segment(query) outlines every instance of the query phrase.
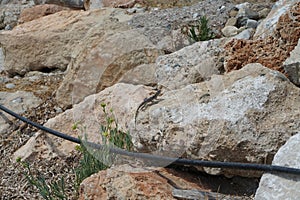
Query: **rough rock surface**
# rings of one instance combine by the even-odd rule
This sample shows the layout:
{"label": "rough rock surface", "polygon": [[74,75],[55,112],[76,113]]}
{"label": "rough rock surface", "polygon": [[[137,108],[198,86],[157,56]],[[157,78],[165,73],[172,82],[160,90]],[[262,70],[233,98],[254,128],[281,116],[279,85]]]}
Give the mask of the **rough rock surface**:
{"label": "rough rock surface", "polygon": [[[5,69],[10,75],[19,74],[24,75],[26,72],[36,70],[51,70],[58,69],[65,70],[67,66],[70,62],[72,57],[72,53],[80,50],[82,45],[88,46],[84,38],[91,32],[96,33],[92,30],[99,29],[98,34],[100,38],[104,33],[104,31],[110,27],[116,27],[119,23],[113,18],[109,20],[109,15],[114,11],[107,9],[105,10],[85,11],[64,11],[40,18],[20,25],[11,31],[8,31],[0,33],[0,43],[5,52]],[[89,38],[94,36],[89,34]],[[20,49],[24,49],[24,51],[20,51]],[[104,22],[106,18],[108,21]],[[80,42],[82,44],[77,46]],[[104,23],[98,23],[102,21]]]}
{"label": "rough rock surface", "polygon": [[[300,193],[299,189],[300,185],[300,179],[299,175],[277,174],[264,174],[260,181],[259,187],[256,193],[255,198],[257,200],[275,200],[286,199],[295,200],[299,199]],[[276,154],[272,163],[274,165],[284,166],[287,167],[300,168],[300,148],[299,144],[300,140],[300,134],[299,132],[289,139],[284,146],[282,146]]]}
{"label": "rough rock surface", "polygon": [[[124,131],[128,130],[132,136],[135,146],[138,151],[169,156],[178,157],[185,155],[190,158],[197,159],[259,163],[270,163],[277,150],[300,126],[299,95],[299,89],[289,82],[285,76],[277,72],[268,69],[258,64],[253,64],[245,67],[241,70],[230,73],[225,76],[213,76],[210,81],[187,86],[178,90],[163,90],[163,95],[158,98],[158,103],[148,107],[144,110],[140,110],[136,117],[136,109],[143,99],[151,95],[151,89],[125,84],[117,84],[104,90],[96,95],[91,95],[72,109],[67,111],[48,121],[45,125],[56,130],[69,133],[76,137],[80,134],[88,133],[88,139],[99,142],[98,124],[104,123],[103,115],[100,105],[104,101],[109,108],[113,108],[115,116],[120,126]],[[40,145],[34,147],[34,154],[30,155],[23,151],[26,145],[16,152],[15,156],[26,157],[42,154],[62,155],[66,154],[74,148],[74,144],[51,137],[47,137],[50,146],[44,145],[40,142],[35,143]],[[223,173],[230,175],[252,176],[258,174],[235,170],[223,170],[214,172],[204,169],[213,174]],[[85,128],[83,132],[71,132],[71,127],[76,122],[80,122]],[[160,163],[164,166],[170,163]]]}
{"label": "rough rock surface", "polygon": [[118,32],[114,32],[108,31],[108,33],[99,34],[99,38],[96,36],[91,39],[95,42],[90,42],[91,48],[83,49],[70,64],[68,68],[67,74],[62,84],[58,90],[56,98],[64,108],[81,101],[87,96],[91,94],[96,93],[118,82],[126,72],[142,64],[147,64],[154,63],[157,57],[163,53],[154,46],[145,36],[134,30],[121,30],[119,28]]}
{"label": "rough rock surface", "polygon": [[281,16],[280,17],[278,22],[276,25],[275,36],[273,37],[271,36],[264,39],[254,40],[233,40],[227,43],[225,47],[227,56],[226,61],[225,68],[227,72],[234,70],[237,70],[249,63],[260,63],[265,66],[278,71],[285,72],[282,66],[284,61],[287,59],[291,51],[294,49],[298,42],[300,36],[299,23],[299,19],[300,3],[295,3],[293,7]]}
{"label": "rough rock surface", "polygon": [[255,33],[254,35],[254,39],[265,39],[269,36],[274,36],[274,33],[276,29],[275,27],[279,20],[280,16],[284,14],[285,12],[289,10],[291,6],[298,2],[298,0],[278,0],[273,6],[271,11],[268,15],[267,18],[262,21],[257,28]]}
{"label": "rough rock surface", "polygon": [[98,9],[103,7],[103,1],[101,0],[90,0],[88,5],[86,6],[87,10],[91,10]]}
{"label": "rough rock surface", "polygon": [[[71,49],[74,49],[79,42],[90,28],[86,24],[92,25],[96,23],[97,17],[92,18],[87,22],[83,20],[89,17],[88,12],[72,11],[64,11],[32,21],[20,25],[11,31],[2,32],[0,38],[0,43],[5,52],[5,62],[4,67],[7,72],[12,75],[19,74],[24,75],[26,72],[35,70],[50,69],[50,70],[57,69],[65,70],[71,59]],[[72,34],[73,32],[72,28],[77,27],[75,26],[81,27],[76,30],[76,34]],[[19,49],[26,49],[26,51],[21,51]],[[25,52],[32,52],[29,54]],[[52,48],[46,48],[47,46]]]}
{"label": "rough rock surface", "polygon": [[214,40],[199,42],[184,48],[171,54],[161,56],[157,58],[156,65],[156,79],[158,83],[170,89],[178,89],[190,84],[197,83],[207,80],[214,74],[219,74],[223,73],[223,65],[222,58],[224,50],[222,47],[226,40],[227,39],[217,39]]}
{"label": "rough rock surface", "polygon": [[34,5],[34,1],[32,0],[21,1],[19,0],[3,0],[5,1],[0,1],[0,30],[3,29],[9,30],[16,26],[18,21],[19,16],[21,12],[24,8],[32,7]]}
{"label": "rough rock surface", "polygon": [[[99,142],[100,137],[99,132],[99,124],[105,124],[104,114],[101,107],[101,103],[107,103],[109,108],[116,109],[115,115],[120,124],[127,126],[126,124],[131,122],[127,119],[134,119],[134,111],[147,95],[151,92],[151,88],[138,85],[117,84],[108,88],[97,94],[86,97],[83,103],[75,104],[73,108],[66,111],[49,120],[48,122],[44,124],[45,126],[70,135],[77,138],[79,136],[83,137],[85,133],[88,134],[88,138],[92,141]],[[25,159],[33,156],[42,157],[50,157],[60,155],[66,155],[73,151],[76,144],[70,142],[53,136],[48,136],[44,134],[37,133],[35,138],[14,153],[14,158],[20,157]],[[72,127],[75,123],[79,123],[80,127],[78,130],[72,130]],[[118,105],[123,105],[123,107],[119,107]],[[46,136],[48,139],[44,141]]]}
{"label": "rough rock surface", "polygon": [[[188,157],[196,159],[222,160],[242,162],[262,163],[263,162],[270,163],[273,156],[278,149],[290,136],[293,132],[299,128],[299,89],[293,86],[283,74],[263,68],[258,64],[251,64],[240,70],[225,76],[213,76],[210,81],[202,83],[191,85],[176,91],[163,92],[159,102],[144,111],[140,111],[137,120],[137,126],[130,131],[134,138],[137,138],[139,150],[148,152],[159,153],[172,156],[177,153],[177,157],[187,152]],[[223,173],[238,174],[245,176],[250,175],[245,172],[231,171],[224,170]],[[293,113],[289,112],[293,109]]]}
{"label": "rough rock surface", "polygon": [[[169,183],[172,181],[176,186],[177,185],[185,188],[182,189],[199,189],[199,187],[195,184],[179,178],[171,174],[167,170],[161,169],[137,169],[133,168],[128,165],[123,165],[125,166],[120,166],[111,168],[93,175],[87,179],[82,182],[80,189],[80,200],[89,199],[118,199],[121,197],[125,199],[176,199],[172,196],[172,192],[173,186]],[[169,179],[164,177],[170,177],[170,181]]]}
{"label": "rough rock surface", "polygon": [[155,76],[155,73],[156,67],[155,63],[151,63],[153,64],[143,64],[138,66],[133,69],[126,72],[120,80],[121,83],[125,83],[137,85],[147,85],[156,84],[158,81]]}
{"label": "rough rock surface", "polygon": [[[0,104],[10,109],[19,114],[23,114],[26,111],[33,108],[38,106],[42,101],[37,97],[32,94],[34,93],[22,91],[18,91],[16,92],[0,92]],[[5,114],[0,111],[0,134],[2,134],[6,132],[11,125],[12,127],[14,118],[12,116]]]}
{"label": "rough rock surface", "polygon": [[300,87],[300,40],[299,38],[298,44],[295,48],[290,54],[290,56],[289,58],[285,60],[283,67],[285,72],[286,73],[288,78],[296,85]]}
{"label": "rough rock surface", "polygon": [[64,10],[69,10],[70,8],[65,7],[57,5],[51,4],[46,4],[42,5],[38,5],[30,8],[23,9],[20,15],[20,17],[18,21],[19,24],[34,20],[35,19],[37,19],[41,17],[56,13],[57,12]]}

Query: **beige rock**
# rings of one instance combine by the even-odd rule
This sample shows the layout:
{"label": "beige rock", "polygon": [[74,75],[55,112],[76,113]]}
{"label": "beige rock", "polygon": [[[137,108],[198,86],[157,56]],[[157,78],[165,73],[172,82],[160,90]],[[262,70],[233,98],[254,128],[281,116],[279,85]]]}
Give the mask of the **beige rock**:
{"label": "beige rock", "polygon": [[226,37],[230,37],[238,34],[238,28],[234,26],[226,26],[221,30],[224,36]]}
{"label": "beige rock", "polygon": [[237,15],[238,11],[238,9],[236,8],[232,8],[229,13],[229,15],[232,19],[233,18]]}
{"label": "beige rock", "polygon": [[46,4],[42,5],[39,5],[29,8],[24,9],[21,13],[18,22],[19,24],[34,20],[34,19],[38,19],[38,18],[59,12],[63,10],[70,10],[70,8],[65,7],[57,5],[51,4]]}
{"label": "beige rock", "polygon": [[259,13],[259,17],[260,19],[265,18],[267,17],[270,12],[270,9],[269,8],[265,8],[261,10],[257,13]]}
{"label": "beige rock", "polygon": [[169,172],[165,169],[154,168],[144,169],[138,168],[134,168],[128,165],[124,165],[122,166],[114,167],[98,173],[91,176],[83,181],[80,188],[79,200],[90,199],[154,199],[152,200],[161,199],[177,199],[172,196],[173,184],[180,188],[187,189],[199,189],[200,187],[195,184],[174,175]]}
{"label": "beige rock", "polygon": [[201,82],[209,79],[214,74],[219,74],[222,69],[222,63],[220,62],[220,58],[224,49],[222,47],[227,39],[214,39],[216,40],[204,41],[195,43],[171,54],[160,56],[156,61],[156,78],[158,83],[169,89],[176,89],[181,88],[190,84],[195,83]]}
{"label": "beige rock", "polygon": [[[70,109],[47,121],[44,125],[45,126],[77,138],[80,136],[84,138],[85,134],[87,134],[88,139],[97,142],[101,142],[101,137],[99,131],[100,124],[105,124],[104,114],[102,111],[101,103],[107,103],[108,110],[111,108],[116,109],[115,114],[117,119],[121,126],[130,123],[134,123],[134,119],[135,111],[139,105],[145,98],[151,94],[151,88],[147,87],[137,86],[125,84],[117,84],[108,88],[97,94],[88,96],[83,103],[76,104],[72,109]],[[68,154],[74,150],[76,144],[70,142],[53,136],[43,133],[37,135],[34,140],[29,142],[15,153],[14,155],[25,159],[33,156],[42,157],[46,157],[49,155],[58,155],[63,156]],[[72,128],[74,124],[78,124],[79,129],[73,130]],[[118,105],[122,105],[120,110]],[[125,125],[124,130],[129,125]],[[33,150],[29,150],[32,146]],[[22,149],[28,149],[25,151]]]}
{"label": "beige rock", "polygon": [[124,31],[120,30],[117,32],[112,32],[103,36],[97,40],[90,43],[91,47],[83,50],[72,61],[68,68],[68,72],[62,84],[56,94],[56,98],[62,107],[67,107],[73,104],[82,101],[87,96],[91,94],[96,93],[118,82],[122,77],[128,71],[142,64],[147,64],[154,63],[157,57],[163,53],[159,50],[143,35],[134,30],[126,30]]}
{"label": "beige rock", "polygon": [[120,82],[130,84],[139,85],[137,84],[144,85],[142,84],[147,85],[155,83],[157,83],[157,78],[156,80],[155,73],[156,66],[153,62],[153,64],[143,64],[134,68],[135,69],[130,70],[124,74],[122,78],[121,77]]}
{"label": "beige rock", "polygon": [[228,26],[235,26],[237,22],[237,19],[235,18],[229,18],[226,23],[225,26],[225,27]]}
{"label": "beige rock", "polygon": [[82,48],[89,47],[89,42],[97,40],[100,42],[105,32],[118,29],[120,30],[124,29],[124,25],[121,23],[129,19],[122,16],[119,19],[118,16],[112,17],[114,9],[101,9],[103,10],[85,11],[63,11],[28,22],[20,25],[11,31],[5,31],[0,33],[0,43],[5,53],[5,60],[4,69],[11,75],[18,74],[22,75],[29,71],[47,69],[56,69],[65,70],[70,62],[73,55],[82,50]]}

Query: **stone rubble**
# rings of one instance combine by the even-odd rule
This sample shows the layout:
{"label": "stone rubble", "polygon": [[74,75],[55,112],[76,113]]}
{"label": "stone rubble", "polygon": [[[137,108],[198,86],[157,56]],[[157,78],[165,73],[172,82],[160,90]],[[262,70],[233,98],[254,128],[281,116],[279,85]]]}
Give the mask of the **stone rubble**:
{"label": "stone rubble", "polygon": [[[88,11],[76,10],[47,4],[35,6],[33,0],[16,1],[0,1],[0,68],[0,103],[23,115],[48,127],[78,137],[88,133],[90,141],[99,142],[99,124],[106,123],[100,104],[104,102],[112,109],[121,129],[130,132],[136,151],[183,158],[256,163],[277,164],[298,166],[299,162],[289,157],[283,164],[281,157],[297,147],[280,147],[287,141],[287,145],[295,145],[299,136],[290,137],[300,131],[299,88],[300,77],[299,60],[299,15],[300,3],[295,0],[264,1],[260,0],[209,0],[201,1],[177,0],[165,1],[121,0],[111,1],[91,0]],[[134,170],[144,170],[150,162],[137,162],[132,159],[120,157],[112,168],[93,175],[81,184],[80,199],[87,197],[96,198],[166,199],[174,199],[174,188],[218,193],[237,194],[234,199],[253,199],[258,180],[262,173],[250,171],[203,168],[193,168],[199,175],[196,180],[186,179],[182,167],[181,176],[177,176],[165,169],[154,169],[148,173],[132,173],[133,166],[138,165]],[[45,173],[48,169],[47,178],[54,181],[53,172],[59,175],[68,174],[68,188],[74,180],[67,169],[78,161],[79,155],[74,150],[75,144],[35,130],[0,111],[0,153],[4,155],[0,162],[0,196],[5,199],[24,198],[39,198],[37,194],[25,184],[20,172],[15,167],[17,158],[32,162]],[[274,190],[287,190],[282,195],[298,195],[297,191],[280,186],[290,184],[290,177],[283,178],[264,174],[255,199],[273,199]],[[191,27],[197,23],[202,16],[206,16],[216,38],[208,41],[192,42],[187,34]],[[152,85],[158,85],[162,92],[153,104],[137,111],[139,104],[154,93]],[[204,183],[215,182],[219,174],[226,180],[219,188],[198,183],[206,177],[211,180]],[[232,182],[241,176],[253,178],[244,179],[234,188]],[[72,130],[72,126],[79,121],[82,129]],[[163,168],[171,163],[155,163]],[[231,195],[225,195],[224,199],[231,199]],[[274,180],[283,183],[273,185]]]}

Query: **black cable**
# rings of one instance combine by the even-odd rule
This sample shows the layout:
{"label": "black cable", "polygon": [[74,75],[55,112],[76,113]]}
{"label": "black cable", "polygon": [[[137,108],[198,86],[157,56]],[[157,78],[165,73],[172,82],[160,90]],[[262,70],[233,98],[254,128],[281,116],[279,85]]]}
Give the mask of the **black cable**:
{"label": "black cable", "polygon": [[72,142],[80,144],[81,143],[80,139],[67,135],[51,129],[43,126],[34,122],[33,122],[26,118],[21,116],[14,112],[8,109],[0,104],[0,109],[16,118],[20,120],[37,128],[44,131],[56,136],[67,140]]}
{"label": "black cable", "polygon": [[[109,152],[112,153],[132,157],[140,159],[145,160],[155,161],[156,166],[159,163],[182,165],[196,166],[216,168],[240,169],[243,170],[253,170],[266,172],[271,173],[280,173],[295,174],[300,175],[300,169],[280,166],[275,165],[257,164],[246,163],[230,162],[211,161],[195,160],[168,157],[164,156],[154,155],[145,153],[129,152],[119,148],[114,148],[108,147]],[[86,141],[82,141],[79,139],[62,133],[51,129],[31,121],[28,119],[19,115],[3,106],[0,103],[0,109],[9,114],[22,121],[35,127],[39,129],[66,140],[79,144],[85,144],[89,145],[94,148],[99,149],[108,149],[102,145]]]}

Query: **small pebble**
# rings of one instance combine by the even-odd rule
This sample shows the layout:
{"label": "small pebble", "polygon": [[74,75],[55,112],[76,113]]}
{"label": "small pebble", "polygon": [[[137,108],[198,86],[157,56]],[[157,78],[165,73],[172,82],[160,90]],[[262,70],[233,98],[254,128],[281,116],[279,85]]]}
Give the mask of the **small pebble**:
{"label": "small pebble", "polygon": [[24,100],[20,97],[18,97],[14,99],[11,101],[14,103],[22,103],[23,101]]}
{"label": "small pebble", "polygon": [[12,89],[15,88],[15,84],[11,83],[9,83],[4,86],[8,89]]}
{"label": "small pebble", "polygon": [[193,15],[193,19],[196,19],[198,17],[198,13],[194,13]]}

